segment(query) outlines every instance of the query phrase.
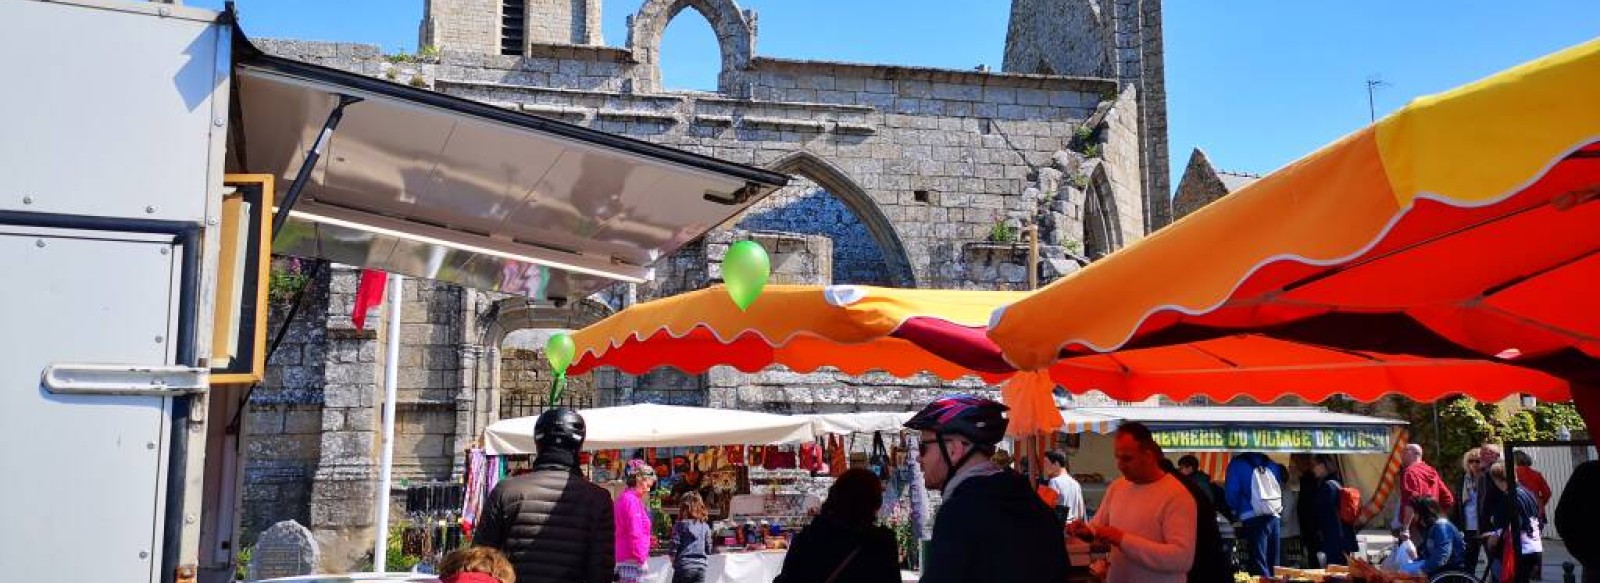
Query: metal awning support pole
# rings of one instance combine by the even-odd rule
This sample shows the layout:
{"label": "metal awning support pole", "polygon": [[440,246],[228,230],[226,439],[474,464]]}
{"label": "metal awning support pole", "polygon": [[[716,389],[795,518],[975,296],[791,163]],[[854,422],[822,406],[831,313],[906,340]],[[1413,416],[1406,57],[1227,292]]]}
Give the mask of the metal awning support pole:
{"label": "metal awning support pole", "polygon": [[309,179],[310,175],[321,156],[333,132],[341,121],[346,106],[362,101],[362,98],[340,94],[339,103],[330,113],[321,131],[306,156],[294,180],[289,187],[286,193],[279,202],[277,211],[273,219],[272,232],[274,239],[287,222],[291,210]]}
{"label": "metal awning support pole", "polygon": [[391,487],[395,416],[397,393],[398,365],[400,356],[401,315],[403,276],[391,273],[388,277],[389,303],[389,318],[386,328],[387,346],[384,364],[385,394],[383,406],[382,431],[381,437],[380,480],[376,495],[376,525],[374,555],[374,572],[386,572],[387,537],[389,529],[389,496]]}

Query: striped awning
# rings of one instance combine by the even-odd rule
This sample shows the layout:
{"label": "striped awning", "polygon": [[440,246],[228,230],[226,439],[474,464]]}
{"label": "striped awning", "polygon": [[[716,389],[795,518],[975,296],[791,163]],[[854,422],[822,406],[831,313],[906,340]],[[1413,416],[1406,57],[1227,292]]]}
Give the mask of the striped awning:
{"label": "striped awning", "polygon": [[1064,422],[1059,432],[1073,434],[1090,432],[1102,434],[1113,433],[1121,422],[1121,418],[1100,414],[1092,413],[1070,408],[1060,410]]}

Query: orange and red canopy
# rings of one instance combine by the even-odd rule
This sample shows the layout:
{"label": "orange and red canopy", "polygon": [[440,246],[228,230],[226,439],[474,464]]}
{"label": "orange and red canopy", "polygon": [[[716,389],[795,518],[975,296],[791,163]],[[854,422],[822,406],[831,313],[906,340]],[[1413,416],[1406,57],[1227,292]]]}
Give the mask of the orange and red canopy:
{"label": "orange and red canopy", "polygon": [[[1105,259],[1001,310],[989,333],[1009,362],[1026,371],[1048,369],[1065,385],[1084,375],[1059,370],[1063,362],[1127,360],[1134,353],[1246,373],[1244,378],[1301,359],[1338,361],[1328,350],[1388,361],[1494,358],[1563,376],[1600,357],[1600,311],[1592,299],[1600,281],[1600,69],[1600,41],[1593,41],[1446,93],[1417,100],[1393,115],[1284,168]],[[1565,399],[1565,379],[1482,377],[1484,369],[1503,371],[1490,359],[1429,380],[1426,388],[1401,382],[1393,388],[1422,399],[1456,391],[1489,400],[1515,391]],[[1286,393],[1317,393],[1298,379],[1276,375],[1236,386],[1234,391],[1267,400]],[[1162,392],[1175,398],[1216,392],[1202,384],[1151,383],[1133,392]],[[1279,350],[1281,342],[1310,343],[1323,348],[1322,356]]]}

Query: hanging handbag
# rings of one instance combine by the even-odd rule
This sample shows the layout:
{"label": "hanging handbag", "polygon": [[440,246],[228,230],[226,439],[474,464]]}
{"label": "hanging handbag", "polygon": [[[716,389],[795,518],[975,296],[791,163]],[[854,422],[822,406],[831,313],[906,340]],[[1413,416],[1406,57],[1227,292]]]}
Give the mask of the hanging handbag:
{"label": "hanging handbag", "polygon": [[822,447],[813,441],[812,443],[802,444],[800,452],[800,469],[815,473],[821,469],[822,465]]}
{"label": "hanging handbag", "polygon": [[835,435],[830,437],[830,447],[829,468],[831,476],[837,478],[849,469],[849,465],[844,445],[844,441],[842,437]]}
{"label": "hanging handbag", "polygon": [[775,446],[768,446],[765,453],[762,467],[768,470],[793,469],[797,467],[798,463],[798,457],[795,452],[789,451],[784,451]]}
{"label": "hanging handbag", "polygon": [[888,480],[889,476],[889,456],[881,432],[875,431],[873,435],[873,441],[872,452],[868,460],[868,468],[882,480]]}

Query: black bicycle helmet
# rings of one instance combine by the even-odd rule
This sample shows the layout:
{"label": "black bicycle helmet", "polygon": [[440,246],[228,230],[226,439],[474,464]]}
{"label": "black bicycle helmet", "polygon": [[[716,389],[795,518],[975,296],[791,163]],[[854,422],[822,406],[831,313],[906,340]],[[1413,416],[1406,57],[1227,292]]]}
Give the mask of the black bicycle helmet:
{"label": "black bicycle helmet", "polygon": [[903,425],[907,428],[920,431],[930,431],[940,435],[954,434],[962,436],[981,446],[992,446],[1004,438],[1008,422],[1004,415],[1009,407],[996,401],[968,395],[961,395],[942,398],[930,404]]}
{"label": "black bicycle helmet", "polygon": [[558,407],[546,411],[540,415],[536,421],[534,431],[534,439],[538,450],[542,452],[549,450],[569,452],[577,452],[581,449],[586,437],[586,423],[576,410],[564,407]]}

